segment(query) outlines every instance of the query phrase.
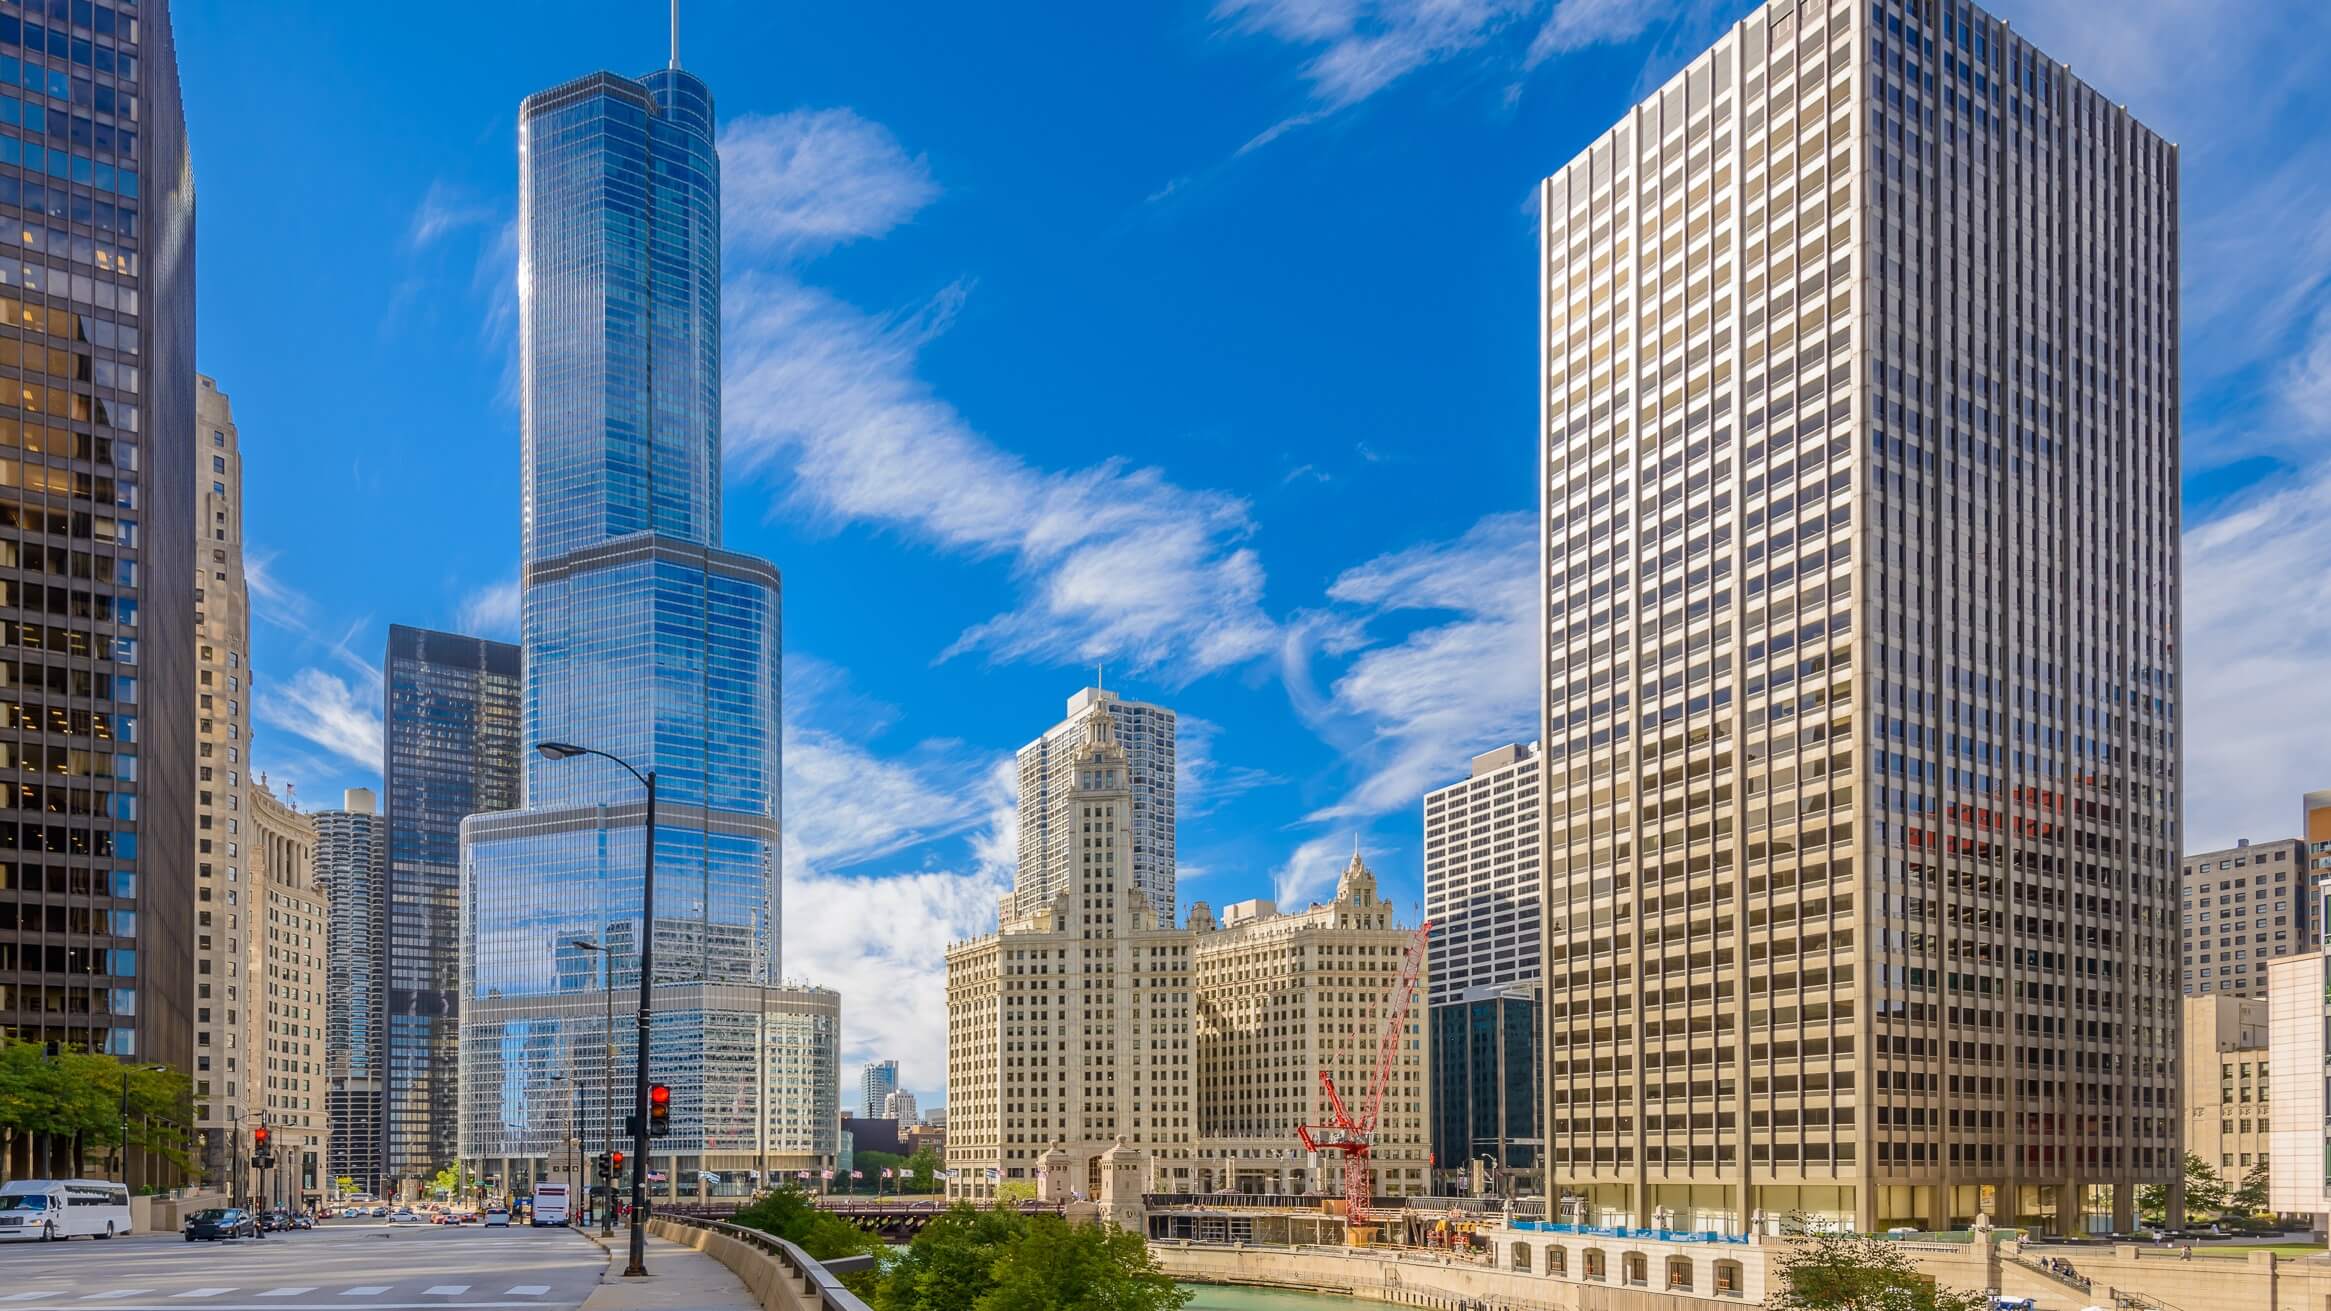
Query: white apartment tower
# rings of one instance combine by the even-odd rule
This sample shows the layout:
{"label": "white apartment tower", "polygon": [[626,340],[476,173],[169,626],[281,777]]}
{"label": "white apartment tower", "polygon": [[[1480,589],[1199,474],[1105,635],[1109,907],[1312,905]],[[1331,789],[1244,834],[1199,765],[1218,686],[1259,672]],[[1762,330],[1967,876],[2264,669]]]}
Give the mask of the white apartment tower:
{"label": "white apartment tower", "polygon": [[1468,779],[1427,793],[1423,805],[1425,918],[1434,925],[1430,1002],[1441,1005],[1471,992],[1537,979],[1541,964],[1541,757],[1536,743],[1508,745],[1473,757]]}
{"label": "white apartment tower", "polygon": [[1104,708],[1126,760],[1131,808],[1129,837],[1135,884],[1149,899],[1159,924],[1175,922],[1176,713],[1163,707],[1124,699],[1101,688],[1085,688],[1068,700],[1065,719],[1017,752],[1019,849],[1014,893],[1023,914],[1046,903],[1072,882],[1080,831],[1070,797],[1075,788],[1074,761],[1082,743],[1084,721],[1094,707]]}
{"label": "white apartment tower", "polygon": [[1775,0],[1756,10],[1543,184],[1542,212],[1546,1153],[1547,1186],[1578,1196],[1592,1218],[1740,1230],[1752,1216],[1803,1213],[1866,1230],[2001,1224],[2129,1229],[2136,1187],[2178,1174],[2178,156],[2175,148],[1987,13],[1954,0]]}
{"label": "white apartment tower", "polygon": [[947,1157],[951,1197],[993,1197],[1000,1183],[1038,1179],[1040,1158],[1055,1144],[1068,1155],[1070,1185],[1088,1197],[1099,1197],[1103,1154],[1120,1142],[1148,1155],[1155,1191],[1188,1191],[1192,1177],[1191,936],[1158,917],[1135,872],[1135,801],[1129,752],[1118,742],[1113,699],[1086,702],[1071,745],[1056,732],[1035,745],[1065,761],[1065,775],[1047,796],[1049,821],[1065,845],[1065,878],[1040,902],[1024,888],[1004,898],[999,932],[953,946],[946,955],[949,1019]]}

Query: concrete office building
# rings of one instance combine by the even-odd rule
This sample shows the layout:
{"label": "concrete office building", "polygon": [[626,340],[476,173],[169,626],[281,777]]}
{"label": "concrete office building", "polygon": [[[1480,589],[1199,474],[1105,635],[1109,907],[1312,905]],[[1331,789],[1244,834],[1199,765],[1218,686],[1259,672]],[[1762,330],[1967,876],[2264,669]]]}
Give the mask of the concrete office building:
{"label": "concrete office building", "polygon": [[2226,994],[2186,997],[2182,1004],[2182,1068],[2185,1074],[2184,1137],[2186,1149],[2213,1168],[2229,1193],[2240,1188],[2252,1169],[2269,1164],[2271,1135],[2270,1106],[2269,1004],[2263,963],[2256,998]]}
{"label": "concrete office building", "polygon": [[329,1125],[327,1108],[325,999],[329,905],[314,879],[316,834],[313,822],[277,797],[262,778],[249,792],[252,915],[248,935],[248,1025],[246,1041],[251,1100],[258,1121],[269,1127],[276,1167],[254,1181],[260,1187],[246,1193],[291,1208],[320,1201],[328,1189]]}
{"label": "concrete office building", "polygon": [[865,1117],[880,1117],[886,1114],[886,1098],[898,1089],[898,1062],[893,1059],[867,1063],[862,1070],[859,1114]]}
{"label": "concrete office building", "polygon": [[1064,719],[1018,752],[1018,867],[1014,890],[1020,915],[1036,913],[1073,882],[1082,830],[1069,796],[1075,791],[1074,762],[1082,744],[1082,722],[1093,707],[1104,707],[1127,762],[1132,811],[1130,838],[1135,883],[1150,900],[1157,924],[1175,923],[1177,718],[1174,711],[1149,703],[1129,701],[1099,688],[1084,688],[1068,700]]}
{"label": "concrete office building", "polygon": [[[1397,924],[1392,903],[1378,893],[1374,874],[1356,851],[1340,876],[1333,900],[1285,913],[1266,899],[1227,904],[1218,922],[1206,903],[1193,904],[1190,920],[1196,1123],[1196,1190],[1342,1195],[1344,1161],[1339,1154],[1306,1155],[1294,1133],[1295,1126],[1331,1124],[1333,1114],[1319,1075],[1330,1074],[1349,1113],[1362,1117],[1382,1054],[1383,1006],[1398,982],[1416,930]],[[1426,1048],[1425,963],[1381,1100],[1372,1154],[1374,1195],[1415,1195],[1430,1192],[1429,1130],[1431,1097]]]}
{"label": "concrete office building", "polygon": [[[1041,746],[1068,766],[1064,785],[1048,784],[1048,821],[1073,860],[1047,901],[1035,904],[1025,864],[1022,884],[1002,899],[998,932],[951,946],[946,954],[948,1003],[949,1198],[993,1198],[1000,1183],[1037,1181],[1040,1158],[1055,1144],[1069,1154],[1072,1185],[1089,1197],[1098,1196],[1103,1155],[1119,1140],[1149,1154],[1155,1191],[1188,1191],[1193,1182],[1194,1122],[1191,1032],[1191,936],[1155,915],[1155,903],[1136,880],[1131,766],[1108,702],[1094,698],[1081,713],[1074,750],[1050,733]],[[1031,853],[1049,866],[1057,857],[1057,843]]]}
{"label": "concrete office building", "polygon": [[388,1178],[384,1159],[385,979],[387,832],[371,789],[345,789],[342,808],[310,815],[316,831],[316,881],[327,900],[329,920],[326,978],[326,1104],[330,1151],[325,1172],[330,1179],[349,1178],[360,1192],[384,1196]]}
{"label": "concrete office building", "polygon": [[189,534],[196,617],[195,832],[194,1094],[203,1179],[211,1189],[228,1189],[260,1106],[261,1084],[247,1038],[255,1018],[254,979],[246,968],[260,906],[251,821],[253,784],[248,774],[253,698],[248,597],[244,570],[242,472],[239,436],[229,397],[208,376],[198,376],[196,393],[200,452],[193,480],[199,515]]}
{"label": "concrete office building", "polygon": [[[2303,799],[2303,835],[2310,868],[2316,881],[2331,877],[2331,789],[2307,792]],[[2321,931],[2321,914],[2316,915],[2318,939]]]}
{"label": "concrete office building", "polygon": [[1955,0],[1777,0],[1758,8],[1545,183],[1542,191],[1544,683],[1548,1179],[1592,1218],[1739,1231],[1756,1215],[1804,1214],[1862,1229],[1964,1227],[1979,1217],[2060,1230],[2132,1226],[2136,1188],[2177,1175],[2178,453],[2178,152],[1991,15]]}
{"label": "concrete office building", "polygon": [[426,1180],[455,1159],[458,1143],[458,1065],[461,824],[469,814],[512,810],[520,801],[521,648],[511,644],[397,625],[389,630],[384,676],[384,800],[388,844],[384,931],[378,969],[383,982],[383,1155],[390,1180]]}
{"label": "concrete office building", "polygon": [[883,1117],[897,1121],[904,1129],[919,1124],[914,1093],[908,1090],[898,1089],[886,1095],[883,1101]]}
{"label": "concrete office building", "polygon": [[[199,431],[195,361],[195,199],[168,1],[148,0],[127,20],[115,6],[80,7],[70,24],[12,9],[0,45],[9,114],[49,129],[0,164],[1,335],[14,376],[0,405],[0,677],[4,677],[7,731],[0,753],[15,840],[0,858],[10,898],[0,917],[0,1034],[27,1042],[55,1042],[193,1073],[197,1081],[196,920],[196,466],[208,437]],[[9,1178],[71,1173],[70,1141],[55,1135],[15,1134],[9,1143]],[[130,1184],[177,1183],[176,1172],[135,1152],[123,1163]]]}
{"label": "concrete office building", "polygon": [[2273,1073],[2266,1079],[2269,1128],[2269,1208],[2280,1215],[2313,1215],[2317,1229],[2331,1222],[2331,1104],[2331,1066],[2325,1036],[2331,1029],[2331,975],[2326,972],[2326,955],[2319,951],[2270,960],[2267,966],[2268,1054]]}
{"label": "concrete office building", "polygon": [[2180,864],[2181,990],[2186,997],[2219,994],[2264,997],[2267,960],[2313,949],[2321,944],[2321,932],[2306,866],[2306,844],[2298,838],[2255,844],[2245,838],[2234,848],[2185,856]]}
{"label": "concrete office building", "polygon": [[1438,1005],[1472,993],[1536,979],[1542,963],[1541,758],[1536,743],[1508,745],[1473,757],[1468,779],[1427,793],[1423,804],[1425,919],[1434,924],[1431,1002]]}

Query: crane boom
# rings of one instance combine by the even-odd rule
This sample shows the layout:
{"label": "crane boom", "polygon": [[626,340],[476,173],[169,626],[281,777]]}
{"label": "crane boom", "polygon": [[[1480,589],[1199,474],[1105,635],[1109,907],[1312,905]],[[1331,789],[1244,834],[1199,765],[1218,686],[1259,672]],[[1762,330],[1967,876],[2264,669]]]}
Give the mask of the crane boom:
{"label": "crane boom", "polygon": [[1309,1152],[1338,1151],[1344,1153],[1346,1231],[1356,1234],[1368,1218],[1372,1189],[1370,1160],[1384,1099],[1419,988],[1432,923],[1428,920],[1419,927],[1406,947],[1397,978],[1384,999],[1376,1065],[1357,1120],[1349,1112],[1329,1070],[1321,1070],[1318,1078],[1332,1116],[1329,1124],[1296,1126],[1298,1139]]}

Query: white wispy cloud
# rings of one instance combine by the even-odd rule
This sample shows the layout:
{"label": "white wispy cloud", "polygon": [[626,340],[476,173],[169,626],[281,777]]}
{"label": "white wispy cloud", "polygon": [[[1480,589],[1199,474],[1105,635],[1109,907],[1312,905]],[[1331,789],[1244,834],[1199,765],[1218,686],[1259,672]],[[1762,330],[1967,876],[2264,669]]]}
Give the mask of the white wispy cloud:
{"label": "white wispy cloud", "polygon": [[457,619],[461,632],[509,641],[517,632],[520,616],[521,589],[518,578],[514,575],[473,589],[462,598],[458,608]]}
{"label": "white wispy cloud", "polygon": [[461,229],[494,221],[500,214],[499,207],[470,195],[464,188],[443,179],[433,180],[416,206],[407,227],[406,240],[408,247],[415,250],[426,248],[446,236]]}
{"label": "white wispy cloud", "polygon": [[[1285,117],[1246,142],[1237,153],[1243,155],[1363,101],[1419,69],[1456,60],[1488,61],[1526,73],[1554,55],[1599,44],[1628,41],[1692,6],[1691,0],[1506,0],[1219,0],[1213,13],[1231,31],[1278,40],[1306,53],[1298,74],[1307,85],[1311,106]],[[1500,42],[1508,29],[1537,20],[1531,42],[1518,56]]]}
{"label": "white wispy cloud", "polygon": [[[1340,798],[1305,815],[1299,829],[1311,831],[1274,875],[1283,901],[1321,895],[1348,856],[1352,837],[1383,817],[1411,812],[1426,789],[1454,779],[1472,754],[1504,742],[1532,740],[1537,711],[1537,526],[1531,514],[1488,515],[1455,540],[1428,542],[1382,555],[1344,572],[1329,586],[1330,607],[1290,623],[1281,650],[1281,677],[1300,716],[1352,762]],[[1337,667],[1325,689],[1319,687],[1315,670],[1322,664]],[[1375,631],[1405,624],[1397,636],[1378,639]]]}
{"label": "white wispy cloud", "polygon": [[1285,780],[1267,770],[1251,766],[1226,764],[1217,757],[1217,745],[1223,733],[1221,725],[1187,712],[1178,714],[1176,729],[1176,809],[1182,819],[1196,819],[1215,812],[1231,801],[1257,789],[1280,784]]}
{"label": "white wispy cloud", "polygon": [[936,199],[940,192],[923,157],[910,157],[888,129],[845,108],[747,116],[731,121],[720,133],[725,243],[733,251],[798,257],[855,239],[885,234]]}
{"label": "white wispy cloud", "polygon": [[[1017,604],[964,632],[941,658],[969,653],[1070,664],[1107,660],[1185,680],[1254,659],[1272,649],[1276,628],[1261,606],[1264,581],[1246,501],[1224,493],[1178,486],[1157,470],[1110,462],[1083,469],[1041,469],[987,438],[920,377],[918,351],[953,322],[970,291],[960,282],[902,314],[872,315],[800,280],[783,258],[810,243],[887,231],[937,194],[926,170],[873,125],[814,127],[835,111],[805,111],[758,122],[753,136],[764,143],[816,139],[816,167],[786,168],[787,150],[767,145],[752,183],[726,191],[725,223],[767,233],[748,244],[780,258],[739,268],[726,286],[725,438],[733,465],[783,488],[790,507],[827,524],[864,523],[972,557],[1005,561],[1013,575]],[[830,209],[810,184],[829,175],[857,179]]]}
{"label": "white wispy cloud", "polygon": [[260,722],[297,736],[367,772],[377,774],[382,766],[383,736],[377,686],[366,689],[318,668],[301,668],[287,680],[267,680],[258,686],[254,709]]}
{"label": "white wispy cloud", "polygon": [[2187,850],[2209,849],[2242,837],[2269,839],[2296,835],[2301,818],[2299,792],[2331,784],[2331,743],[2321,730],[2331,719],[2331,680],[2324,677],[2324,653],[2331,650],[2331,518],[2320,511],[2331,491],[2331,465],[2318,465],[2310,476],[2250,501],[2189,531],[2185,544],[2185,799]]}

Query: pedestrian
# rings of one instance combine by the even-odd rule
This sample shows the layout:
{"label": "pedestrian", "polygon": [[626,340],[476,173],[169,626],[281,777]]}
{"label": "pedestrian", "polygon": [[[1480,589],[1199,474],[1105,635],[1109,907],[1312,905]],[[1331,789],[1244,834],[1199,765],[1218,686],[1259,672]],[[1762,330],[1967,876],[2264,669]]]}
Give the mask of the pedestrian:
{"label": "pedestrian", "polygon": [[2190,1261],[2192,1258],[2192,1246],[2190,1242],[2182,1246],[2180,1260]]}

